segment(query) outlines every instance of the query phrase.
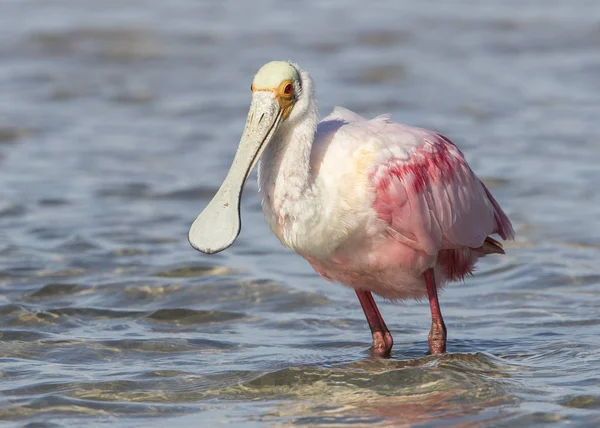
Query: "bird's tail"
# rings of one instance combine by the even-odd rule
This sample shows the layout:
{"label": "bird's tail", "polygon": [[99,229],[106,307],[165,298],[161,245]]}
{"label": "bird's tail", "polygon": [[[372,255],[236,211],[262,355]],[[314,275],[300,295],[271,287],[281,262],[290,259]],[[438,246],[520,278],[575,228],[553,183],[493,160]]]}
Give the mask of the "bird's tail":
{"label": "bird's tail", "polygon": [[489,254],[505,254],[505,252],[501,243],[494,239],[488,236],[484,241],[484,242],[481,248],[486,255]]}

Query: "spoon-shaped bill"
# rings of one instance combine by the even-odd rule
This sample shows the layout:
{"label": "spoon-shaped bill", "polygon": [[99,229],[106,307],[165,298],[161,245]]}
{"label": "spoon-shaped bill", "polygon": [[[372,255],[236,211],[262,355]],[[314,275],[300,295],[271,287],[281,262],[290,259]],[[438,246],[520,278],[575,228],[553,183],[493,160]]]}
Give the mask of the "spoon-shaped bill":
{"label": "spoon-shaped bill", "polygon": [[268,91],[258,91],[254,93],[243,134],[238,148],[231,166],[224,181],[213,198],[192,224],[188,236],[190,244],[196,249],[207,254],[213,254],[222,251],[231,246],[239,234],[241,229],[240,208],[240,202],[244,185],[247,179],[263,151],[274,135],[282,119],[282,112],[279,105],[272,92]]}

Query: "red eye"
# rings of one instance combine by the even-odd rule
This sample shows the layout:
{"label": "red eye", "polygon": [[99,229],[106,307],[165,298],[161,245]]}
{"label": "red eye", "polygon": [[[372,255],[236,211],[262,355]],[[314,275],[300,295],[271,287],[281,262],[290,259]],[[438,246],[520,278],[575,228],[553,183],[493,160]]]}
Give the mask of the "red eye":
{"label": "red eye", "polygon": [[289,83],[285,86],[284,91],[284,93],[287,95],[291,94],[293,91],[293,85],[290,83]]}

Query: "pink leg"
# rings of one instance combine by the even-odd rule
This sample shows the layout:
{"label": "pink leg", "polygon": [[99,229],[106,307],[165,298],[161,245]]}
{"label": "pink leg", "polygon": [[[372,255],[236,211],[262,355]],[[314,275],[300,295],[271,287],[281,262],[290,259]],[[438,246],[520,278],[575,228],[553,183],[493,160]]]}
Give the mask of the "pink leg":
{"label": "pink leg", "polygon": [[356,293],[365,315],[372,333],[373,342],[371,350],[372,356],[380,358],[388,358],[390,355],[391,349],[393,345],[393,339],[378,309],[371,292],[360,290],[355,290]]}
{"label": "pink leg", "polygon": [[437,287],[435,281],[433,269],[429,268],[424,274],[431,312],[432,320],[432,326],[428,338],[429,347],[431,354],[438,355],[446,352],[446,346],[447,330],[440,310],[437,292]]}

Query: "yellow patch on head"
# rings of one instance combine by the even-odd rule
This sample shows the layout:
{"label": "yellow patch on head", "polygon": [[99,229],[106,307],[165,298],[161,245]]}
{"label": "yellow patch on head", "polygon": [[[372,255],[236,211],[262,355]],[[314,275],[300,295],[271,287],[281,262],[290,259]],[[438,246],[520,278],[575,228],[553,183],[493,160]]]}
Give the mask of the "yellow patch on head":
{"label": "yellow patch on head", "polygon": [[272,61],[262,66],[256,74],[253,80],[253,86],[257,89],[273,89],[279,87],[282,82],[286,80],[295,81],[299,81],[300,77],[296,68],[290,63],[283,61]]}
{"label": "yellow patch on head", "polygon": [[262,66],[256,74],[251,87],[252,92],[259,91],[269,91],[273,92],[278,102],[283,113],[283,118],[288,119],[295,101],[294,95],[296,89],[295,84],[300,81],[300,77],[296,68],[288,62],[280,61],[273,61]]}

